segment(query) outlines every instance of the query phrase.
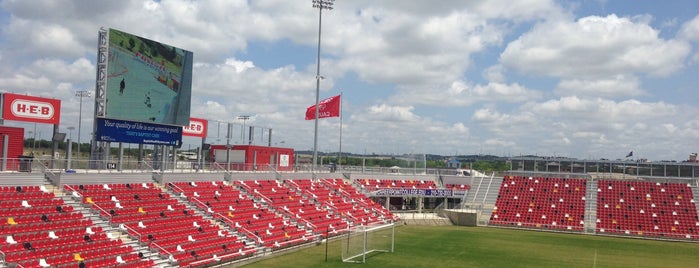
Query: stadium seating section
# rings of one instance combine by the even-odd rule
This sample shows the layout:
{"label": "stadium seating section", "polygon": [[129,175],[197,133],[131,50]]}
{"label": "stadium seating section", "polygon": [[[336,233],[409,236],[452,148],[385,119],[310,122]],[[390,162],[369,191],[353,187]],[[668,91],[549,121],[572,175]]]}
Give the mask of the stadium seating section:
{"label": "stadium seating section", "polygon": [[243,256],[245,250],[243,242],[233,235],[196,213],[152,183],[132,184],[123,184],[85,185],[66,185],[65,189],[77,191],[82,197],[82,202],[90,206],[109,219],[111,224],[116,224],[126,230],[140,241],[147,244],[154,250],[166,255],[171,255],[182,267],[195,263],[199,265],[206,265],[206,260],[221,259],[219,260],[233,259]]}
{"label": "stadium seating section", "polygon": [[691,188],[687,184],[633,181],[624,181],[602,180],[598,182],[597,197],[597,232],[606,233],[674,238],[693,239],[699,238],[699,220]]}
{"label": "stadium seating section", "polygon": [[[446,189],[468,191],[472,187],[467,184],[447,184],[442,187],[433,181],[365,179],[347,180],[339,179],[258,180],[170,182],[163,185],[155,183],[65,184],[59,197],[44,186],[0,186],[0,255],[5,263],[15,263],[25,267],[153,267],[154,262],[120,239],[125,234],[139,245],[182,267],[203,267],[222,261],[231,261],[249,257],[261,252],[279,250],[341,234],[351,226],[376,224],[399,220],[388,210],[368,197],[365,193],[383,189]],[[588,180],[575,178],[504,176],[489,221],[489,225],[578,232],[584,231],[586,226],[600,234],[607,234],[695,240],[699,238],[699,219],[692,189],[688,184],[631,180],[599,180],[596,189],[587,189]],[[109,226],[93,222],[85,213],[100,215]],[[596,205],[585,196],[596,196]],[[586,222],[586,203],[590,212]]]}
{"label": "stadium seating section", "polygon": [[[399,219],[343,179],[305,180],[253,180],[229,182],[221,181],[152,183],[66,184],[60,197],[42,186],[0,186],[0,232],[4,238],[0,243],[0,258],[5,263],[16,263],[24,267],[153,267],[153,261],[118,238],[127,233],[129,240],[138,240],[139,248],[144,246],[181,267],[196,267],[253,256],[262,249],[276,250],[343,233],[351,226],[384,223]],[[110,227],[108,232],[84,215],[85,211],[101,217]]]}
{"label": "stadium seating section", "polygon": [[539,177],[506,176],[503,180],[495,206],[489,224],[498,225],[575,231],[582,231],[584,227],[586,185],[584,179],[549,178]]}
{"label": "stadium seating section", "polygon": [[78,267],[82,264],[88,267],[102,267],[106,266],[121,267],[152,267],[152,261],[141,259],[131,247],[123,244],[121,240],[113,239],[98,226],[94,225],[90,219],[86,218],[79,212],[42,186],[18,186],[14,187],[2,186],[0,190],[0,222],[0,235],[4,238],[0,244],[0,250],[4,253],[5,261],[9,263],[17,263],[26,268],[31,267]]}

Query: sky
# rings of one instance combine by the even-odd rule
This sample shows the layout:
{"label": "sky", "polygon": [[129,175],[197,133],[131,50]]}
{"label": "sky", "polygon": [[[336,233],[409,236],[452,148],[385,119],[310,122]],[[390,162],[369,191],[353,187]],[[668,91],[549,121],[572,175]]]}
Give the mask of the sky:
{"label": "sky", "polygon": [[[510,1],[336,0],[332,10],[322,10],[320,99],[342,94],[342,118],[319,119],[318,151],[338,152],[389,154],[424,154],[459,155],[470,154],[559,156],[586,159],[623,159],[632,150],[634,157],[656,160],[684,160],[699,147],[699,2],[695,0],[660,1],[644,0],[601,0],[573,1],[527,0]],[[160,0],[105,1],[101,0],[1,0],[0,5],[0,91],[60,99],[62,103],[60,131],[68,133],[68,127],[77,127],[80,118],[82,143],[89,141],[94,119],[94,98],[84,98],[80,117],[80,99],[73,94],[77,90],[95,90],[97,35],[100,28],[113,28],[194,52],[191,116],[210,120],[207,143],[226,144],[225,125],[232,122],[234,133],[240,133],[239,115],[253,115],[245,124],[255,126],[257,131],[272,129],[272,145],[312,151],[314,139],[314,120],[304,121],[305,109],[315,103],[319,13],[310,0]],[[47,140],[52,126],[29,123],[6,121],[4,125],[21,127]],[[197,148],[200,138],[184,137],[184,149]],[[255,144],[266,144],[268,137],[257,133]],[[244,143],[239,134],[231,136],[231,144]],[[77,140],[77,129],[68,134]]]}

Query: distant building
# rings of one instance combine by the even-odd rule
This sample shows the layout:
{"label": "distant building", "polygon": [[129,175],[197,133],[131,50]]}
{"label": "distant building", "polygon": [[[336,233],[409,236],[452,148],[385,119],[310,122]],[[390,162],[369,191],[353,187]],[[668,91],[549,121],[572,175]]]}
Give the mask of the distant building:
{"label": "distant building", "polygon": [[461,162],[454,158],[451,158],[447,163],[447,168],[461,169]]}

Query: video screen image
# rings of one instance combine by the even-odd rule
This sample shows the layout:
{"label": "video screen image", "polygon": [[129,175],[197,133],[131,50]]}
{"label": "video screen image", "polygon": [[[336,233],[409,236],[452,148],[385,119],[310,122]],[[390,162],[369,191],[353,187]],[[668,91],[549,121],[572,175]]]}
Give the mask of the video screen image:
{"label": "video screen image", "polygon": [[109,29],[108,68],[106,110],[105,117],[110,118],[161,124],[178,125],[183,126],[189,124],[190,113],[193,53],[182,49],[113,29]]}

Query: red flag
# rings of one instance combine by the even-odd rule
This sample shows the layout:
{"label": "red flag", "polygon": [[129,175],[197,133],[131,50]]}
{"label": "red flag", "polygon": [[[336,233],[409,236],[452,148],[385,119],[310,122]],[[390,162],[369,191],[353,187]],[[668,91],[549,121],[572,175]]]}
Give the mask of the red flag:
{"label": "red flag", "polygon": [[[320,101],[319,102],[318,118],[336,117],[340,117],[340,94]],[[308,107],[306,113],[305,120],[315,120],[315,105],[313,105]]]}

